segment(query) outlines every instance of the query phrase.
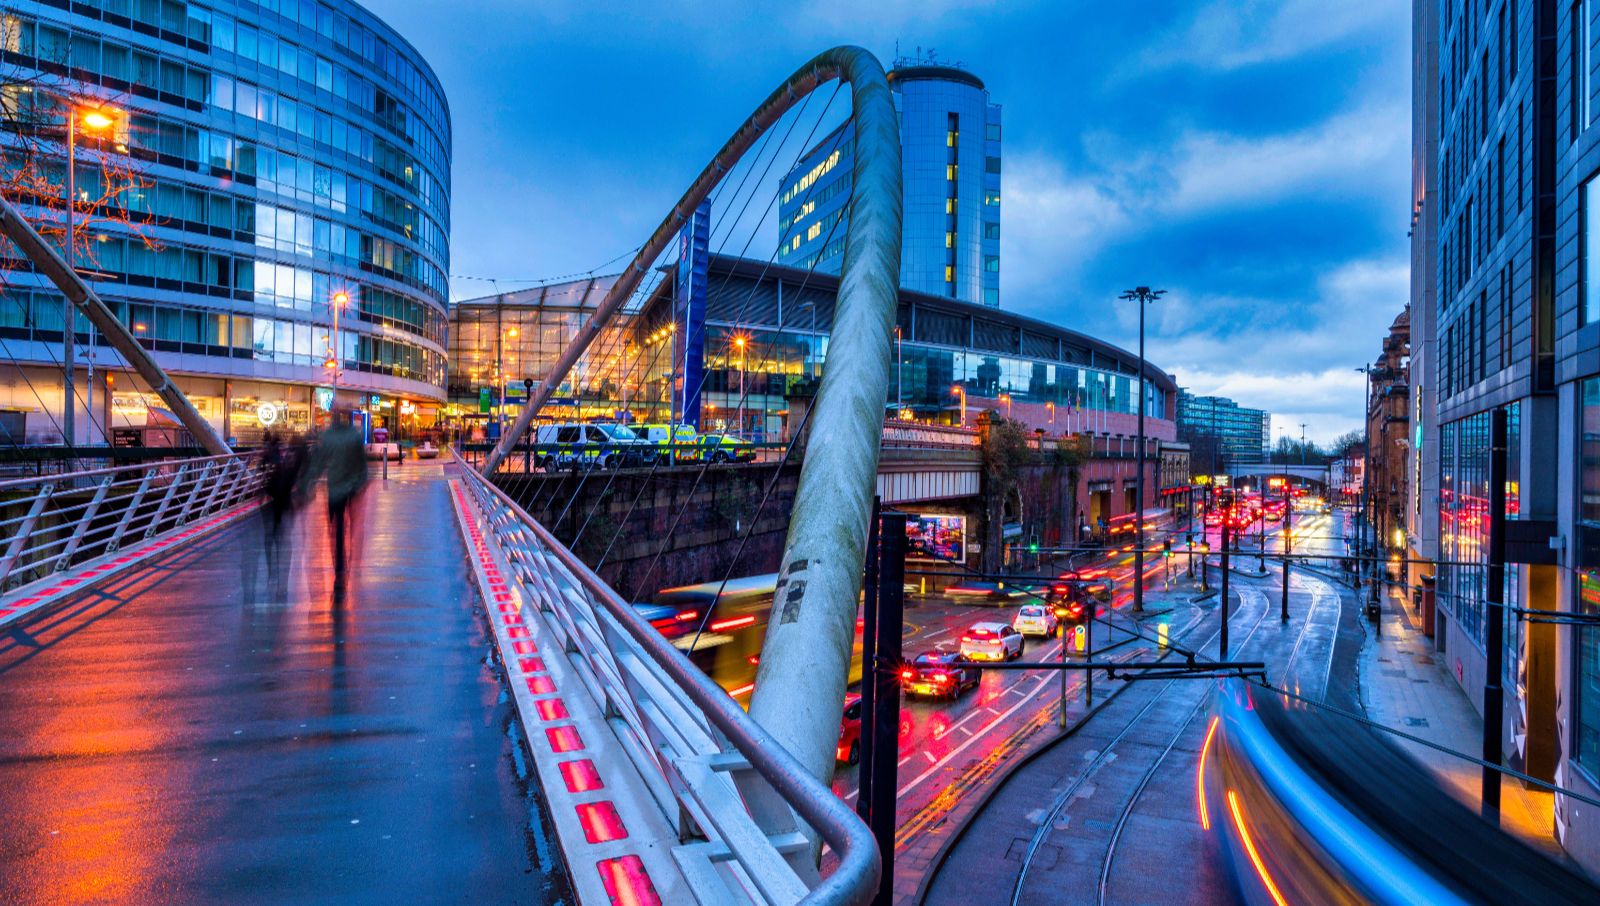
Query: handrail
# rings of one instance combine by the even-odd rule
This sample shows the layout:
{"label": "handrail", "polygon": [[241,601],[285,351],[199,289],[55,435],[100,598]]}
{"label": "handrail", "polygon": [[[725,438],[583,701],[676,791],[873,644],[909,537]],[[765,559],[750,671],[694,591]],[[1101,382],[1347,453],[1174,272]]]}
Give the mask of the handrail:
{"label": "handrail", "polygon": [[259,495],[265,479],[253,453],[234,453],[0,481],[0,592],[5,594],[120,549],[125,541],[152,539]]}
{"label": "handrail", "polygon": [[[876,892],[881,866],[877,844],[864,823],[826,786],[804,769],[801,764],[727,694],[674,647],[598,576],[498,487],[470,467],[461,472],[496,541],[528,556],[509,556],[520,583],[535,577],[524,574],[548,565],[543,558],[551,558],[582,588],[582,597],[563,597],[565,603],[589,604],[626,632],[642,662],[660,670],[673,685],[666,699],[643,702],[653,711],[669,711],[682,704],[669,694],[679,690],[791,810],[818,832],[840,859],[832,874],[815,882],[800,902],[811,904],[864,903]],[[608,670],[580,676],[603,687],[589,690],[600,703],[623,698],[630,712],[642,712],[628,683],[612,685],[604,674],[626,671],[615,651],[588,653],[610,659]],[[679,801],[692,795],[646,752],[624,746],[646,777],[666,781]],[[713,756],[727,754],[719,750],[694,753]],[[491,509],[512,517],[497,519]],[[679,815],[667,815],[676,827]]]}

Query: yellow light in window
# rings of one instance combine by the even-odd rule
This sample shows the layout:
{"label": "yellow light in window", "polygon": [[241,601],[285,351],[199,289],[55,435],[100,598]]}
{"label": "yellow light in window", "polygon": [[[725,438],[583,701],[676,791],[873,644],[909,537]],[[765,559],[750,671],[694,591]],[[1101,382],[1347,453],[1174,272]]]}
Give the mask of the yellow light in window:
{"label": "yellow light in window", "polygon": [[947,180],[955,180],[957,175],[957,165],[953,164],[949,164],[947,167]]}
{"label": "yellow light in window", "polygon": [[953,248],[954,232],[946,232],[945,237],[945,244],[946,248]]}
{"label": "yellow light in window", "polygon": [[953,282],[953,266],[946,265],[945,270],[945,283]]}

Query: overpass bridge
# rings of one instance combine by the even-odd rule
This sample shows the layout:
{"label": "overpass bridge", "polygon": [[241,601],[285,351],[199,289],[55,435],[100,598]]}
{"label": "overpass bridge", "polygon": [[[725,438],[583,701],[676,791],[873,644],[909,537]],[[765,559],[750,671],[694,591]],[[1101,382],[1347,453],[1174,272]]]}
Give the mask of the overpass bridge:
{"label": "overpass bridge", "polygon": [[1266,479],[1273,477],[1289,477],[1297,479],[1302,483],[1311,484],[1326,489],[1329,485],[1329,467],[1324,464],[1310,464],[1306,465],[1263,462],[1229,462],[1223,471],[1237,483],[1237,479],[1244,478]]}

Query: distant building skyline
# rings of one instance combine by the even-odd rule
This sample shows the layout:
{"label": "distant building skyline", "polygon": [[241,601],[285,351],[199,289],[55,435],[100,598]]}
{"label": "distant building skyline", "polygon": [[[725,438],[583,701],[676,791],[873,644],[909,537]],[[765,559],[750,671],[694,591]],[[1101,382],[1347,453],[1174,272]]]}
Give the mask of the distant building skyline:
{"label": "distant building skyline", "polygon": [[[998,308],[1000,280],[1001,129],[999,105],[991,103],[983,81],[964,69],[932,61],[900,59],[888,76],[900,124],[904,200],[900,284],[905,289]],[[854,121],[848,121],[807,151],[779,185],[778,263],[837,275],[842,261],[853,175]]]}
{"label": "distant building skyline", "polygon": [[[1197,395],[1181,387],[1177,399],[1177,422],[1180,439],[1193,444],[1201,438],[1214,445],[1221,468],[1229,461],[1256,461],[1265,456],[1270,449],[1271,414],[1264,410],[1241,406],[1231,398],[1212,395]],[[1209,470],[1212,466],[1206,449],[1193,450],[1192,468]]]}

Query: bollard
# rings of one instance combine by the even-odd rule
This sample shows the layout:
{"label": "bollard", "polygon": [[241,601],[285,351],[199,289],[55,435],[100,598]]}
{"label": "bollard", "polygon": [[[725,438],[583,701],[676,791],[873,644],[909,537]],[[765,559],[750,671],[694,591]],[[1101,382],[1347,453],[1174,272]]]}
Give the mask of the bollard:
{"label": "bollard", "polygon": [[1158,645],[1160,649],[1164,650],[1168,647],[1169,629],[1168,624],[1164,622],[1158,625]]}
{"label": "bollard", "polygon": [[1086,643],[1086,635],[1084,626],[1080,625],[1074,628],[1074,644],[1075,652],[1081,655],[1084,652]]}

